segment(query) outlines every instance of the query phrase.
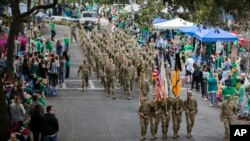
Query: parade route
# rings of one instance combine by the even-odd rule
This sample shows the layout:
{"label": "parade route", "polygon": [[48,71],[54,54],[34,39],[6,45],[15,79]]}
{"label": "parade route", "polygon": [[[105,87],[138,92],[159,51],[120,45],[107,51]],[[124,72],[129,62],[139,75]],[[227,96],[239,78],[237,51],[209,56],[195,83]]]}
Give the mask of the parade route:
{"label": "parade route", "polygon": [[[65,86],[58,88],[59,93],[58,97],[51,98],[47,98],[48,104],[52,105],[55,107],[60,126],[58,137],[60,141],[138,141],[140,138],[140,127],[138,113],[137,114],[138,106],[138,97],[136,89],[133,89],[132,100],[128,101],[126,95],[124,95],[123,90],[116,85],[115,93],[117,94],[117,99],[115,100],[105,96],[104,89],[100,81],[96,77],[95,73],[92,73],[89,82],[89,89],[85,92],[81,92],[81,81],[77,74],[78,67],[82,63],[83,55],[78,40],[78,42],[70,44],[69,52],[71,59],[70,78],[65,81]],[[172,120],[170,123],[167,140],[184,141],[186,140],[191,141],[220,141],[224,140],[224,129],[223,124],[219,119],[219,109],[214,107],[209,107],[209,101],[204,101],[201,96],[201,94],[194,91],[194,96],[197,100],[198,104],[198,113],[196,117],[193,132],[193,136],[190,140],[186,138],[186,125],[185,114],[183,112],[180,133],[180,137],[176,139],[173,139],[173,133]],[[69,32],[69,27],[57,25],[57,32],[56,39],[62,39],[64,34]],[[161,141],[161,125],[158,126],[157,141]],[[186,88],[181,88],[181,98],[186,99]],[[150,127],[148,125],[147,140],[150,140]],[[43,31],[49,33],[47,24]],[[50,35],[44,35],[48,37]]]}

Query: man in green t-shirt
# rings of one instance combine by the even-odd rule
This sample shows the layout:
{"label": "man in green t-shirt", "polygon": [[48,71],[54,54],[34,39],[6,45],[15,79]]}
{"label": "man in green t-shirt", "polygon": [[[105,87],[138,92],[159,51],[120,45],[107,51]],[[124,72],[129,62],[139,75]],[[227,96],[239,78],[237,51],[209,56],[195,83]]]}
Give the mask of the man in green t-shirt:
{"label": "man in green t-shirt", "polygon": [[41,40],[38,39],[35,44],[37,48],[37,51],[41,53],[42,53],[42,44]]}
{"label": "man in green t-shirt", "polygon": [[55,29],[55,25],[53,21],[52,20],[50,24],[51,34],[51,41],[54,41],[54,38],[56,34]]}

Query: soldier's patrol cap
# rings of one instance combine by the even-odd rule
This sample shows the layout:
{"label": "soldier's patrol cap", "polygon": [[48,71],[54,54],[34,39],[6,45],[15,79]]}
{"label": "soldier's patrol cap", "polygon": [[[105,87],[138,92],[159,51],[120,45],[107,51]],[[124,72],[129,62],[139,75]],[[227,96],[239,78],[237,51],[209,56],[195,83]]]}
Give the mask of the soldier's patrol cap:
{"label": "soldier's patrol cap", "polygon": [[231,96],[232,95],[228,94],[227,93],[226,98],[231,98]]}
{"label": "soldier's patrol cap", "polygon": [[147,101],[149,99],[146,97],[142,97],[141,100],[143,101]]}
{"label": "soldier's patrol cap", "polygon": [[188,96],[192,96],[192,94],[193,96],[192,91],[188,91],[187,94]]}

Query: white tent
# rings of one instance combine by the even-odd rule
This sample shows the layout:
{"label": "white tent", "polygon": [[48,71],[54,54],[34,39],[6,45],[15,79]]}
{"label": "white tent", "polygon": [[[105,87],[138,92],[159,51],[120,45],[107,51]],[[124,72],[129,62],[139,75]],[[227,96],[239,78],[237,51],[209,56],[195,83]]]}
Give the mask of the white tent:
{"label": "white tent", "polygon": [[132,12],[132,8],[133,10],[134,11],[136,12],[139,11],[140,7],[141,6],[135,3],[128,5],[124,7],[124,11],[127,12]]}
{"label": "white tent", "polygon": [[177,29],[187,27],[195,25],[192,23],[179,18],[178,18],[164,22],[152,25],[155,27],[153,28],[160,29]]}
{"label": "white tent", "polygon": [[[170,7],[169,8],[167,7],[165,8],[160,12],[166,13],[170,13],[168,12],[170,11],[174,8]],[[181,14],[186,12],[188,12],[184,10],[183,7],[180,7],[180,8],[176,10],[176,12]]]}

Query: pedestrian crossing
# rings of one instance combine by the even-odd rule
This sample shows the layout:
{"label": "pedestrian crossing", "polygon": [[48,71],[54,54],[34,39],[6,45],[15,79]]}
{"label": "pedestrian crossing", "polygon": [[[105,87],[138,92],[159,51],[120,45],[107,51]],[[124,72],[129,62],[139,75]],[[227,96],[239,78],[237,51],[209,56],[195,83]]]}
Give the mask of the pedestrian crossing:
{"label": "pedestrian crossing", "polygon": [[[82,90],[81,86],[82,80],[80,79],[68,79],[67,81],[66,79],[64,83],[63,83],[61,88],[56,88],[59,90],[74,90],[79,91],[77,90]],[[92,79],[94,80],[90,80],[88,81],[89,85],[88,86],[88,90],[91,90],[89,91],[93,90],[93,91],[97,90],[101,91],[105,89],[104,88],[103,85],[102,85],[100,80],[96,79]],[[117,90],[121,89],[117,84],[115,87],[116,91]],[[183,87],[180,89],[185,90],[188,88]],[[151,92],[153,89],[154,88],[150,88]]]}
{"label": "pedestrian crossing", "polygon": [[[79,79],[73,80],[68,79],[70,80],[65,80],[65,81],[62,86],[61,88],[56,88],[59,90],[82,90],[81,86],[82,80]],[[101,81],[99,80],[89,80],[88,83],[89,83],[88,88],[88,90],[104,90],[104,88],[101,84],[100,86]],[[115,86],[115,89],[121,89],[117,86]],[[79,87],[74,87],[77,85]],[[73,88],[72,86],[73,84]]]}

